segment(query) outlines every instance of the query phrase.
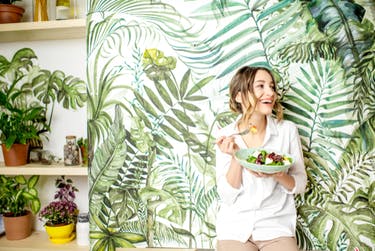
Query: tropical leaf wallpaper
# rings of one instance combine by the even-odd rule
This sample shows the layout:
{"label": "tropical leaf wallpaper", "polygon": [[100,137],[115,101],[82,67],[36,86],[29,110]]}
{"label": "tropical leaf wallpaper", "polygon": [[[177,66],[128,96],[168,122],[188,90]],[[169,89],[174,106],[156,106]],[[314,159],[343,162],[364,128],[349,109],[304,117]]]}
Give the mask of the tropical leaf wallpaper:
{"label": "tropical leaf wallpaper", "polygon": [[375,40],[374,23],[375,3],[371,1],[333,0],[300,1],[284,0],[183,0],[179,1],[153,0],[89,0],[87,6],[88,12],[87,23],[88,128],[91,152],[89,177],[90,226],[91,250],[114,250],[118,247],[184,247],[215,248],[215,222],[218,196],[216,191],[214,142],[216,130],[234,120],[227,103],[228,82],[236,70],[243,65],[258,65],[271,67],[277,76],[279,95],[285,109],[285,118],[295,122],[299,126],[309,181],[306,193],[296,197],[298,209],[297,236],[300,250],[375,250]]}

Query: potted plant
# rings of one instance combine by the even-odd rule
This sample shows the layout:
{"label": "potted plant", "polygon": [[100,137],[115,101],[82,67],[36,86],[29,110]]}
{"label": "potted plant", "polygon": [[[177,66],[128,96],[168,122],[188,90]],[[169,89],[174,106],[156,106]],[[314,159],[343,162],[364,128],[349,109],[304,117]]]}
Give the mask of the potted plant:
{"label": "potted plant", "polygon": [[80,137],[77,142],[77,143],[80,148],[81,157],[82,161],[82,166],[88,167],[88,139],[86,138]]}
{"label": "potted plant", "polygon": [[54,196],[55,200],[51,202],[41,210],[39,214],[40,220],[45,222],[44,226],[48,235],[50,236],[50,240],[55,243],[65,243],[71,241],[75,236],[73,232],[75,224],[77,219],[78,213],[78,208],[75,202],[75,193],[79,190],[73,185],[73,181],[70,179],[65,179],[65,176],[60,176],[62,177],[56,179],[55,185],[57,190]]}
{"label": "potted plant", "polygon": [[[42,138],[48,139],[45,133],[50,131],[55,105],[60,103],[66,109],[76,109],[84,105],[87,98],[85,82],[78,78],[71,76],[66,76],[62,71],[56,70],[52,72],[48,70],[40,68],[36,63],[37,58],[33,50],[29,48],[22,48],[15,53],[12,58],[8,61],[5,57],[0,55],[0,111],[4,114],[0,126],[0,141],[8,149],[15,143],[26,143],[38,146],[41,146]],[[22,127],[18,128],[10,127],[9,122],[18,120],[22,118]],[[17,126],[13,123],[12,125]]]}
{"label": "potted plant", "polygon": [[0,212],[3,216],[6,238],[10,240],[15,240],[27,238],[31,233],[32,226],[31,215],[39,212],[41,206],[36,185],[40,176],[34,175],[27,179],[22,175],[8,177],[0,174]]}
{"label": "potted plant", "polygon": [[22,7],[14,4],[14,2],[20,1],[22,0],[0,0],[0,23],[13,23],[20,22],[25,11],[26,10]]}
{"label": "potted plant", "polygon": [[7,166],[17,166],[27,164],[28,149],[29,145],[28,142],[34,139],[38,139],[38,134],[39,130],[37,124],[41,121],[45,120],[45,113],[44,108],[40,106],[20,108],[14,107],[6,95],[6,94],[0,91],[0,112],[1,110],[0,119],[0,139],[6,167]]}

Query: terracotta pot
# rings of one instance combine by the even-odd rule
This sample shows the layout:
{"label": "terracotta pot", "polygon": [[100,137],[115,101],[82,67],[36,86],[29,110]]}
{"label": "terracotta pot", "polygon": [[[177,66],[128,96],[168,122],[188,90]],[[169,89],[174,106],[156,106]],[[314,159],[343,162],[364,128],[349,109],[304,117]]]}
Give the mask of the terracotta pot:
{"label": "terracotta pot", "polygon": [[28,211],[27,215],[14,217],[3,215],[3,218],[6,237],[9,240],[18,240],[23,239],[31,235],[32,229],[32,216],[31,212]]}
{"label": "terracotta pot", "polygon": [[21,7],[16,5],[10,4],[0,4],[0,23],[16,23],[21,21],[24,12],[25,12],[24,8]]}
{"label": "terracotta pot", "polygon": [[2,144],[2,149],[4,158],[5,166],[18,166],[27,164],[28,155],[28,151],[29,145],[27,144],[13,144],[11,148],[8,150],[6,149],[5,144]]}

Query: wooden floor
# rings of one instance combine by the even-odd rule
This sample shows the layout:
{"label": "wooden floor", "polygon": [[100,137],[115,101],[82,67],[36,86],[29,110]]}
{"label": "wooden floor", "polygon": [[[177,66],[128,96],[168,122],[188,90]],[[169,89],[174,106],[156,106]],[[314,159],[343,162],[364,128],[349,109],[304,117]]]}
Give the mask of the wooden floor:
{"label": "wooden floor", "polygon": [[193,249],[175,248],[117,248],[116,251],[214,251],[214,249]]}

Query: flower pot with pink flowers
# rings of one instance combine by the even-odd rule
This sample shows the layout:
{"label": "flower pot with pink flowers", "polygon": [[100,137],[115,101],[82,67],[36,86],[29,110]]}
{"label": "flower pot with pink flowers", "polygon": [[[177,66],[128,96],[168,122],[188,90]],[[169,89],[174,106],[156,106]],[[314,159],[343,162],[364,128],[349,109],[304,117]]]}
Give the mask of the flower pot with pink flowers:
{"label": "flower pot with pink flowers", "polygon": [[45,228],[51,242],[59,244],[65,243],[69,242],[75,238],[75,234],[73,232],[79,211],[77,205],[74,201],[76,196],[75,197],[75,193],[79,190],[73,185],[73,181],[70,179],[66,179],[65,176],[60,176],[62,177],[56,179],[55,185],[57,190],[54,196],[54,201],[52,201],[40,211],[39,215],[41,220],[45,222]]}

